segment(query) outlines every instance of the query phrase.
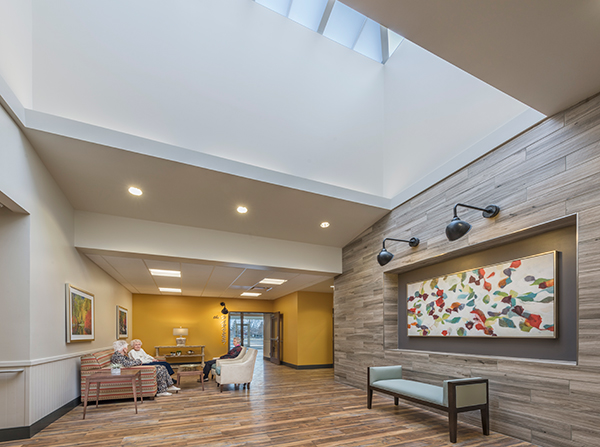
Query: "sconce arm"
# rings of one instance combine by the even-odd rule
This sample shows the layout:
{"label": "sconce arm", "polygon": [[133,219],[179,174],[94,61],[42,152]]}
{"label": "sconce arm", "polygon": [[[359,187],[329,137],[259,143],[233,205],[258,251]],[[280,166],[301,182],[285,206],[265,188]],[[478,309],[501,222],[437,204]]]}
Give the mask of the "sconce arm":
{"label": "sconce arm", "polygon": [[409,244],[409,246],[414,247],[418,246],[420,241],[417,237],[413,237],[409,240],[404,240],[392,238],[384,238],[383,243],[383,249],[385,249],[385,242],[388,240],[396,241],[401,242],[405,242]]}
{"label": "sconce arm", "polygon": [[454,213],[454,218],[457,218],[457,208],[459,206],[476,210],[482,211],[483,217],[488,218],[495,217],[499,213],[500,209],[497,205],[489,205],[488,207],[484,208],[477,207],[461,203],[457,203],[454,207],[453,211]]}

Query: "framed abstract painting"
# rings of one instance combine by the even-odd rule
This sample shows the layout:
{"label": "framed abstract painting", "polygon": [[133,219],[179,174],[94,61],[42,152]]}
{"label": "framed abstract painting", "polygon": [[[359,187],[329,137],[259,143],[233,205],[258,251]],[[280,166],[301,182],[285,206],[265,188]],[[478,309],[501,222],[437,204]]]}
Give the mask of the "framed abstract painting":
{"label": "framed abstract painting", "polygon": [[493,265],[480,267],[408,284],[407,285],[407,310],[408,336],[419,337],[480,337],[529,338],[556,338],[557,301],[555,284],[556,280],[556,250],[528,257],[508,261]]}
{"label": "framed abstract painting", "polygon": [[128,310],[120,306],[117,306],[116,324],[117,330],[117,339],[124,339],[128,338],[129,334],[128,327],[129,320],[128,319]]}
{"label": "framed abstract painting", "polygon": [[75,287],[66,283],[66,321],[67,343],[83,341],[92,341],[95,339],[94,316],[94,295],[81,289]]}

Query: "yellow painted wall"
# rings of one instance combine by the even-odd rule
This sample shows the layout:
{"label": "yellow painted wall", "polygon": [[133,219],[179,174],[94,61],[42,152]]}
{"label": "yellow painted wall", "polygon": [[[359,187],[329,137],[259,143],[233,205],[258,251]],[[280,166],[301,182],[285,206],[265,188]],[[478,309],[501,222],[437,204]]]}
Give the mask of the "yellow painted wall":
{"label": "yellow painted wall", "polygon": [[138,338],[143,342],[144,348],[150,355],[154,355],[154,345],[175,345],[175,338],[172,334],[173,328],[181,326],[189,328],[189,334],[186,341],[188,345],[205,345],[205,361],[226,353],[228,345],[222,341],[220,302],[225,302],[228,310],[243,312],[272,312],[274,302],[269,300],[255,300],[178,296],[151,295],[133,294],[132,328],[132,338]]}
{"label": "yellow painted wall", "polygon": [[282,346],[281,360],[292,365],[298,365],[298,336],[297,332],[298,324],[298,293],[294,293],[285,296],[274,301],[273,311],[281,313],[283,317]]}
{"label": "yellow painted wall", "polygon": [[333,321],[332,317],[333,305],[333,293],[298,292],[298,365],[324,365],[333,363]]}
{"label": "yellow painted wall", "polygon": [[225,302],[228,309],[235,312],[279,312],[283,315],[282,338],[282,361],[294,365],[320,365],[333,363],[332,338],[332,316],[333,294],[305,292],[296,292],[273,301],[179,296],[145,295],[133,294],[132,329],[132,337],[142,340],[146,352],[154,356],[154,345],[175,345],[175,338],[172,334],[173,328],[181,326],[189,329],[187,345],[205,345],[205,361],[224,354],[227,350],[227,343],[222,343],[221,309],[220,302]]}
{"label": "yellow painted wall", "polygon": [[325,365],[333,363],[333,322],[332,318],[333,300],[333,294],[329,293],[297,292],[275,300],[273,310],[282,313],[283,319],[282,361],[296,366],[311,365]]}

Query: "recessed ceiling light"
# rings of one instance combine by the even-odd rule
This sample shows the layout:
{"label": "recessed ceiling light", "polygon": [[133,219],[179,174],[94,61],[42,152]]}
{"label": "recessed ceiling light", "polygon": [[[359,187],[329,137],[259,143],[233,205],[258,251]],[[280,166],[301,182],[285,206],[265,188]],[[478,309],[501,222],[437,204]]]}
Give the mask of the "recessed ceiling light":
{"label": "recessed ceiling light", "polygon": [[286,282],[288,280],[269,278],[265,278],[258,283],[263,284],[280,285]]}
{"label": "recessed ceiling light", "polygon": [[237,209],[238,213],[244,214],[247,213],[248,210],[247,207],[243,206],[238,206]]}
{"label": "recessed ceiling light", "polygon": [[150,269],[149,268],[150,273],[154,276],[176,277],[181,277],[181,273],[180,271],[172,270]]}
{"label": "recessed ceiling light", "polygon": [[249,296],[256,297],[261,295],[261,293],[249,292],[245,292],[240,295],[242,296]]}
{"label": "recessed ceiling light", "polygon": [[334,289],[336,287],[333,285],[329,286]]}
{"label": "recessed ceiling light", "polygon": [[128,190],[131,194],[137,196],[141,196],[143,193],[141,189],[131,186]]}
{"label": "recessed ceiling light", "polygon": [[330,223],[325,221],[326,222],[322,222],[320,225],[321,228],[328,228],[330,225]]}
{"label": "recessed ceiling light", "polygon": [[176,293],[181,293],[181,289],[179,288],[169,288],[159,287],[159,291],[163,292]]}

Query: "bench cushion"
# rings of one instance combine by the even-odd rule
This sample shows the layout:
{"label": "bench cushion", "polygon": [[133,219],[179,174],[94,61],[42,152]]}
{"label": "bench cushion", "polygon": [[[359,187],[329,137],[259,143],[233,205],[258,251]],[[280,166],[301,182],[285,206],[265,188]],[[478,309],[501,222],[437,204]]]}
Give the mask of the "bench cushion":
{"label": "bench cushion", "polygon": [[384,390],[419,399],[439,405],[444,406],[448,406],[443,401],[443,388],[439,386],[431,385],[414,381],[401,379],[388,379],[386,380],[380,380],[373,383],[371,386]]}

